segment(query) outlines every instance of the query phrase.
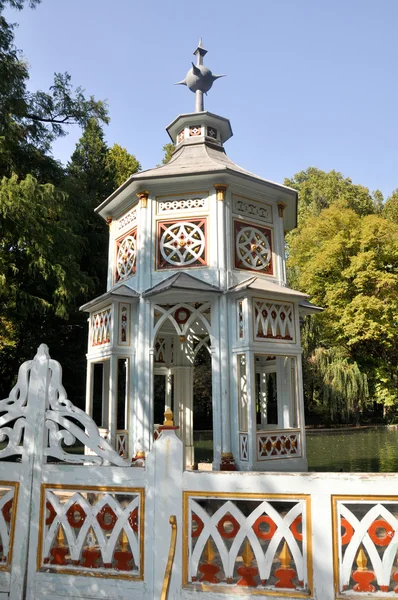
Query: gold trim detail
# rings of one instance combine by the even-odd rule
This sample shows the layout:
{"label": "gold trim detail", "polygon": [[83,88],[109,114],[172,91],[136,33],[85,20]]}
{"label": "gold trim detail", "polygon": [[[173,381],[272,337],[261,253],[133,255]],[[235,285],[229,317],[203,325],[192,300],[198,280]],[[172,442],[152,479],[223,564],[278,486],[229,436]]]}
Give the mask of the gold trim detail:
{"label": "gold trim detail", "polygon": [[217,193],[216,192],[216,197],[217,201],[224,201],[226,197],[226,191],[229,186],[226,184],[214,184],[214,187]]}
{"label": "gold trim detail", "polygon": [[287,204],[283,202],[279,202],[277,203],[278,211],[278,216],[281,218],[283,218],[284,214],[284,211],[287,206]]}
{"label": "gold trim detail", "polygon": [[164,420],[163,425],[166,426],[174,426],[174,417],[173,412],[170,407],[166,407],[166,411],[164,413]]}
{"label": "gold trim detail", "polygon": [[36,569],[39,573],[42,567],[48,568],[48,565],[43,565],[43,532],[46,515],[45,506],[47,489],[66,490],[87,491],[106,492],[121,493],[125,492],[130,493],[136,493],[140,498],[139,529],[140,568],[138,577],[125,574],[119,574],[115,575],[103,572],[94,571],[80,571],[66,568],[52,571],[57,574],[65,574],[81,576],[87,576],[93,578],[118,579],[128,580],[136,582],[140,581],[144,581],[144,538],[145,514],[145,488],[137,488],[109,486],[97,486],[87,485],[87,486],[68,484],[60,484],[42,483],[40,497],[40,510],[38,534],[38,542],[36,560]]}
{"label": "gold trim detail", "polygon": [[136,195],[138,198],[140,202],[139,203],[140,208],[147,208],[148,204],[149,191],[145,190],[142,191],[137,193]]}
{"label": "gold trim detail", "polygon": [[177,520],[175,515],[171,515],[169,522],[171,526],[171,534],[169,551],[168,560],[166,567],[160,600],[167,600],[169,591],[170,584],[175,553],[176,548],[177,532]]}
{"label": "gold trim detail", "polygon": [[107,223],[109,228],[111,228],[112,222],[113,222],[113,218],[112,216],[108,216],[107,218],[106,216],[106,223]]}

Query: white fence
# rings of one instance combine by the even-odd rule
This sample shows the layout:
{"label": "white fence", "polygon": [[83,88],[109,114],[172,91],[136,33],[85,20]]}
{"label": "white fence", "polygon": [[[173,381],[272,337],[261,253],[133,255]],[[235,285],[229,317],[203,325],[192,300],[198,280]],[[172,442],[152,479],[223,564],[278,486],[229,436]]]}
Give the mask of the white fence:
{"label": "white fence", "polygon": [[[206,599],[223,600],[236,595],[243,599],[264,596],[270,598],[313,598],[324,600],[339,598],[398,598],[398,475],[359,474],[183,472],[182,445],[171,428],[162,431],[143,467],[133,467],[103,440],[95,424],[69,401],[62,386],[60,365],[49,358],[46,346],[41,346],[35,359],[21,366],[17,383],[7,399],[0,402],[0,597],[16,600],[108,598],[126,600]],[[90,454],[78,454],[83,445]]]}

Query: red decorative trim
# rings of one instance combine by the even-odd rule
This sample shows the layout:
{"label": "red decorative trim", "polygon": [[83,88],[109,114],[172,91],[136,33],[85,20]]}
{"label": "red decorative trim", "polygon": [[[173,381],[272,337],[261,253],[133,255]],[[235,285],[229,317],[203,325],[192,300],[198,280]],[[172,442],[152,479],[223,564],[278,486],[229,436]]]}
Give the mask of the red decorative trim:
{"label": "red decorative trim", "polygon": [[[237,534],[240,528],[238,521],[230,513],[226,513],[220,520],[217,525],[217,529],[221,536],[226,539],[234,539]],[[232,526],[232,529],[229,533],[225,530],[224,525],[229,522]]]}

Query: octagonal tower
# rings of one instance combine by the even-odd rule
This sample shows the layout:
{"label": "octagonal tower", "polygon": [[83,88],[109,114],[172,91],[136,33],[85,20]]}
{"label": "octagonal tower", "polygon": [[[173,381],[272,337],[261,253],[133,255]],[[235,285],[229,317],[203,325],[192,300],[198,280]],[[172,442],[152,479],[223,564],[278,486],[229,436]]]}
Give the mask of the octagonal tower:
{"label": "octagonal tower", "polygon": [[109,255],[107,293],[81,307],[90,314],[86,410],[103,427],[103,433],[124,456],[143,459],[153,443],[155,422],[160,420],[154,408],[154,381],[160,384],[165,406],[172,406],[185,451],[185,466],[192,467],[195,463],[193,437],[193,377],[195,357],[204,347],[211,356],[213,424],[213,469],[300,471],[307,469],[305,439],[299,315],[319,309],[309,303],[305,295],[288,287],[286,279],[284,234],[297,225],[297,193],[293,189],[261,178],[241,168],[227,157],[223,144],[233,135],[229,120],[204,110],[202,73],[213,81],[217,78],[203,64],[204,51],[201,42],[195,52],[198,59],[184,81],[196,95],[196,112],[179,115],[166,129],[176,148],[168,164],[134,174],[98,207],[97,211],[109,224]]}

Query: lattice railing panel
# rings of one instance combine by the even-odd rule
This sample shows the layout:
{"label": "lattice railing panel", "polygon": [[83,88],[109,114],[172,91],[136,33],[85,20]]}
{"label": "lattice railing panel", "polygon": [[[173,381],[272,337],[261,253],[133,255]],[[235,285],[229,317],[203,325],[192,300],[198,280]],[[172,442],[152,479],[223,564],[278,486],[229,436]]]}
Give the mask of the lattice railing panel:
{"label": "lattice railing panel", "polygon": [[112,307],[108,307],[94,314],[91,317],[91,334],[92,346],[97,346],[106,344],[111,341],[111,331],[112,311]]}
{"label": "lattice railing panel", "polygon": [[144,492],[140,489],[107,489],[91,487],[83,488],[64,486],[42,486],[42,507],[40,519],[40,529],[41,535],[38,560],[41,570],[88,575],[109,576],[127,576],[141,580],[143,573],[142,565],[143,555],[143,512]]}
{"label": "lattice railing panel", "polygon": [[392,597],[398,593],[398,497],[370,497],[366,499],[359,497],[334,497],[334,522],[336,546],[335,550],[339,591],[343,593],[356,595],[361,592],[368,597],[374,596],[381,597],[385,596]]}
{"label": "lattice railing panel", "polygon": [[257,460],[292,457],[300,457],[301,455],[300,430],[285,430],[278,432],[259,432],[256,434]]}
{"label": "lattice railing panel", "polygon": [[0,570],[10,570],[15,523],[15,516],[14,512],[16,509],[19,483],[14,483],[6,484],[0,481]]}
{"label": "lattice railing panel", "polygon": [[292,303],[286,303],[280,304],[276,302],[267,300],[253,299],[254,321],[254,336],[256,340],[278,340],[295,341],[294,320],[294,309]]}
{"label": "lattice railing panel", "polygon": [[311,539],[309,529],[309,498],[305,496],[265,496],[253,494],[214,494],[186,492],[184,500],[185,512],[184,522],[187,523],[187,546],[185,550],[185,583],[198,589],[208,589],[208,586],[217,586],[217,590],[232,594],[241,587],[255,588],[257,593],[268,593],[285,589],[300,595],[309,595],[311,587],[311,552],[307,550]]}

